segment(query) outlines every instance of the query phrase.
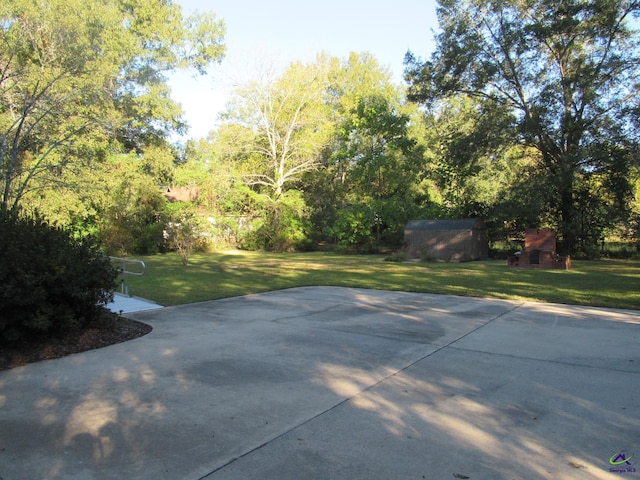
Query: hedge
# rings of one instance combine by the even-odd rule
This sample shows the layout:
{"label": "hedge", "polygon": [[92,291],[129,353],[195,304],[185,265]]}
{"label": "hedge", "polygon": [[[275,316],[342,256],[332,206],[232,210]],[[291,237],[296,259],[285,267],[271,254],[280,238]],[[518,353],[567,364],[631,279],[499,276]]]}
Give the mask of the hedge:
{"label": "hedge", "polygon": [[81,327],[104,312],[103,306],[112,299],[118,272],[111,264],[108,258],[100,253],[93,242],[87,239],[79,240],[63,229],[48,224],[37,216],[21,216],[16,213],[0,208],[0,340],[12,342],[28,336],[58,332]]}

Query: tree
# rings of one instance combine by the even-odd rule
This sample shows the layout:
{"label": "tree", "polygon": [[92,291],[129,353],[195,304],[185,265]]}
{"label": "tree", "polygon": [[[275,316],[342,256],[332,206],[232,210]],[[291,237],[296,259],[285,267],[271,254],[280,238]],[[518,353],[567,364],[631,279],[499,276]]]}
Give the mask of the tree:
{"label": "tree", "polygon": [[106,0],[102,2],[89,2],[82,0],[48,0],[40,2],[25,0],[4,0],[0,5],[0,186],[1,204],[6,208],[16,209],[30,192],[63,187],[61,173],[71,166],[89,167],[115,151],[142,152],[146,146],[164,144],[171,131],[183,128],[180,108],[171,100],[163,72],[176,68],[191,67],[203,73],[210,63],[220,60],[223,54],[223,24],[207,13],[183,19],[179,8],[168,0]]}
{"label": "tree", "polygon": [[442,203],[448,215],[455,217],[465,217],[486,216],[487,211],[495,204],[513,182],[518,173],[522,174],[523,163],[515,153],[522,150],[516,143],[515,133],[511,127],[513,120],[509,112],[497,105],[486,102],[477,102],[467,96],[458,96],[441,101],[438,108],[425,112],[425,144],[428,176],[434,181],[442,198]]}
{"label": "tree", "polygon": [[235,170],[241,172],[244,183],[252,189],[254,230],[248,241],[252,245],[275,250],[289,250],[298,247],[306,236],[305,229],[306,224],[304,202],[297,188],[304,174],[321,166],[322,152],[331,135],[333,124],[325,100],[331,70],[335,64],[335,60],[321,55],[314,62],[307,64],[293,62],[281,75],[273,68],[263,70],[258,78],[237,89],[224,117],[226,121],[218,131],[215,149],[223,161],[232,160],[235,164]]}
{"label": "tree", "polygon": [[419,181],[419,172],[422,166],[421,152],[410,134],[411,112],[404,103],[403,91],[392,83],[390,73],[369,54],[351,53],[332,77],[326,97],[331,108],[336,126],[332,141],[325,151],[323,179],[315,178],[319,184],[315,189],[305,188],[312,196],[316,220],[324,231],[331,232],[342,246],[370,250],[379,248],[381,244],[397,244],[406,220],[416,213],[417,205],[414,188]]}
{"label": "tree", "polygon": [[227,122],[237,125],[245,140],[242,147],[245,151],[244,162],[246,166],[245,180],[250,185],[267,187],[266,194],[275,199],[287,191],[285,186],[299,179],[302,174],[316,168],[320,163],[320,154],[328,139],[331,127],[330,119],[323,99],[328,83],[328,73],[332,62],[328,58],[321,56],[315,62],[306,65],[298,62],[291,64],[280,77],[273,70],[266,70],[261,78],[250,82],[236,91],[226,118]]}
{"label": "tree", "polygon": [[165,213],[168,217],[166,233],[166,239],[170,247],[176,249],[180,255],[182,266],[188,266],[189,258],[193,251],[204,248],[208,242],[206,240],[207,228],[204,221],[200,218],[194,205],[189,203],[180,202],[176,202],[168,205]]}
{"label": "tree", "polygon": [[[135,154],[110,156],[101,170],[102,174],[96,178],[97,185],[91,190],[93,194],[87,202],[96,213],[96,223],[99,237],[105,250],[111,254],[120,256],[130,254],[156,254],[163,246],[163,231],[165,227],[163,215],[166,205],[166,200],[158,187],[158,183],[144,170],[144,165]],[[100,189],[98,194],[96,186]]]}
{"label": "tree", "polygon": [[[404,224],[415,212],[415,204],[411,196],[411,186],[416,180],[420,165],[420,153],[415,147],[415,141],[408,137],[409,116],[401,113],[391,103],[390,99],[378,94],[358,99],[347,120],[341,124],[337,150],[332,160],[340,165],[342,188],[346,194],[344,199],[347,203],[338,216],[339,234],[344,243],[358,245],[368,244],[369,248],[378,249],[384,239],[399,243],[395,236],[402,235]],[[354,229],[357,219],[365,223]],[[347,217],[346,224],[340,217]]]}
{"label": "tree", "polygon": [[[513,112],[519,137],[525,146],[535,147],[540,153],[539,170],[550,187],[546,205],[561,232],[566,250],[574,251],[581,233],[579,226],[580,208],[588,208],[589,202],[579,202],[578,193],[593,175],[602,176],[601,189],[614,199],[628,198],[631,191],[630,178],[625,176],[636,156],[634,112],[638,104],[637,89],[639,72],[638,38],[631,26],[631,17],[640,13],[640,3],[635,0],[597,0],[586,2],[575,0],[440,0],[438,10],[441,31],[437,37],[437,48],[429,61],[422,61],[409,52],[406,57],[406,78],[410,86],[408,98],[432,106],[441,99],[456,95],[463,95],[508,108]],[[627,204],[617,203],[616,208],[627,211]]]}

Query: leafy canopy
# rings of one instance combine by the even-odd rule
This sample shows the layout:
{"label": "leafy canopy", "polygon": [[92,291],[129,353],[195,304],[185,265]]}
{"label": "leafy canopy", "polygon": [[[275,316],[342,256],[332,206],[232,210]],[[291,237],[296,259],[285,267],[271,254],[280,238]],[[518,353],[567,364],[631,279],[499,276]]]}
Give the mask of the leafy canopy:
{"label": "leafy canopy", "polygon": [[[406,78],[410,84],[409,98],[430,106],[449,96],[464,95],[512,110],[520,141],[540,151],[540,172],[552,186],[547,199],[548,208],[554,213],[568,249],[573,249],[579,236],[590,235],[580,229],[577,193],[592,175],[614,175],[616,181],[604,180],[600,186],[618,189],[611,198],[626,198],[631,190],[629,182],[620,182],[630,167],[637,138],[636,125],[638,103],[637,90],[640,71],[638,35],[632,26],[632,18],[640,13],[640,4],[635,0],[456,0],[440,0],[438,10],[441,31],[437,37],[437,48],[429,61],[423,61],[408,53],[406,57]],[[626,209],[625,203],[609,207]]]}
{"label": "leafy canopy", "polygon": [[223,37],[224,25],[211,14],[200,14],[184,18],[179,7],[168,0],[108,0],[97,2],[78,0],[5,0],[0,5],[0,163],[2,206],[16,209],[24,196],[33,191],[62,186],[60,175],[67,168],[103,160],[109,152],[126,150],[139,152],[147,145],[165,143],[171,131],[184,129],[179,106],[171,100],[164,73],[175,68],[193,68],[202,74],[212,62],[221,60],[224,53]]}

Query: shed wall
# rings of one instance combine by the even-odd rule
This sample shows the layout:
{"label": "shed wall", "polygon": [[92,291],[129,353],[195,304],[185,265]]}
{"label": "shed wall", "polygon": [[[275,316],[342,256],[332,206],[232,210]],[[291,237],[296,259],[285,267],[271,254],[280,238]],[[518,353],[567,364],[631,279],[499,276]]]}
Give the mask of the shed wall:
{"label": "shed wall", "polygon": [[467,259],[477,260],[488,256],[488,248],[486,230],[482,229],[475,229],[471,230],[406,230],[405,239],[408,254],[413,257],[428,257],[439,260],[456,261]]}

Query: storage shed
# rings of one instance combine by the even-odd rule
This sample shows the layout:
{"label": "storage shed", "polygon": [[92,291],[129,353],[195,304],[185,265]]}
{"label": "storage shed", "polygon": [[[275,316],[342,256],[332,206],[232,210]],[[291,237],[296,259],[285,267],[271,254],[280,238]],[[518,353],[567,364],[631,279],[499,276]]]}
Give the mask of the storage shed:
{"label": "storage shed", "polygon": [[467,219],[435,219],[411,220],[406,224],[404,233],[407,252],[411,257],[425,257],[449,261],[476,260],[488,257],[488,241],[486,224],[480,219],[474,217]]}

